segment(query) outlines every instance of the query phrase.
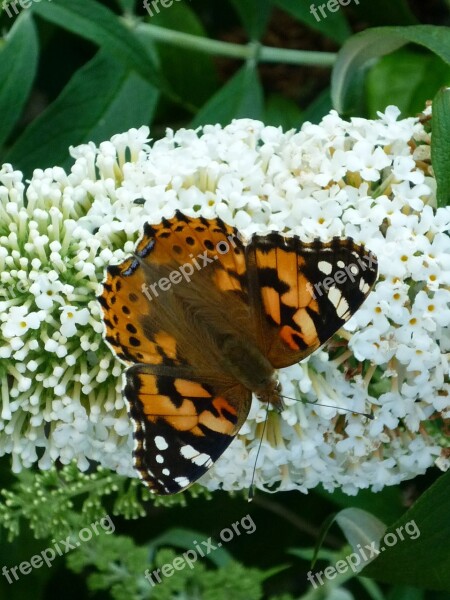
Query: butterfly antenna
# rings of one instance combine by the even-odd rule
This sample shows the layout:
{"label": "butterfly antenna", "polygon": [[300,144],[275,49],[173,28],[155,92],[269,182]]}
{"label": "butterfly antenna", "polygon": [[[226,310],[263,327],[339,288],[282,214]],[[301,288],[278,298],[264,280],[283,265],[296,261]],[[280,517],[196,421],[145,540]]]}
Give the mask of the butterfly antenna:
{"label": "butterfly antenna", "polygon": [[315,405],[321,407],[325,407],[338,409],[346,412],[363,416],[373,421],[374,417],[373,412],[369,413],[362,412],[350,409],[343,407],[338,407],[331,405],[316,402],[307,400],[301,400],[289,397],[283,395],[280,397],[298,402],[302,402]]}
{"label": "butterfly antenna", "polygon": [[252,477],[249,489],[248,498],[248,502],[252,502],[254,495],[254,481],[256,473],[256,468],[259,455],[261,449],[262,441],[263,441],[265,432],[268,419],[269,402],[267,402],[266,409],[266,413],[264,421],[263,426],[261,437],[256,456],[252,474]]}

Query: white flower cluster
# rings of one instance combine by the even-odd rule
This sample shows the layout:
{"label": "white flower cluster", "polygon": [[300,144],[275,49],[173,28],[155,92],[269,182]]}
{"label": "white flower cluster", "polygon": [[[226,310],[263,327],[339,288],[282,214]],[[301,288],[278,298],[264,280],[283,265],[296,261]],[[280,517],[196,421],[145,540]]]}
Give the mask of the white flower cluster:
{"label": "white flower cluster", "polygon": [[[247,118],[224,126],[206,126],[198,130],[167,131],[166,137],[149,145],[147,127],[118,135],[96,147],[92,143],[70,150],[75,160],[69,175],[60,168],[36,170],[26,191],[20,174],[6,164],[0,172],[0,454],[12,453],[14,471],[38,461],[43,470],[57,459],[64,463],[76,459],[81,470],[92,460],[123,474],[132,475],[131,428],[121,394],[123,368],[103,342],[99,308],[95,299],[106,265],[120,262],[132,250],[144,221],[156,223],[179,209],[189,215],[219,216],[246,235],[276,230],[308,239],[347,235],[364,244],[379,257],[380,278],[373,293],[331,345],[300,364],[279,372],[285,396],[317,402],[316,406],[289,399],[281,416],[271,412],[264,430],[266,408],[255,400],[249,417],[237,438],[203,482],[211,489],[248,489],[262,436],[255,483],[267,489],[307,489],[322,484],[328,491],[338,487],[351,494],[362,488],[378,489],[417,475],[435,463],[446,469],[445,440],[438,423],[450,415],[449,355],[450,349],[450,208],[435,209],[435,184],[429,164],[429,136],[419,119],[400,119],[396,107],[389,107],[377,120],[353,119],[348,123],[332,112],[318,125],[304,124],[300,131],[284,131]],[[374,421],[340,411],[340,407],[374,413]]]}

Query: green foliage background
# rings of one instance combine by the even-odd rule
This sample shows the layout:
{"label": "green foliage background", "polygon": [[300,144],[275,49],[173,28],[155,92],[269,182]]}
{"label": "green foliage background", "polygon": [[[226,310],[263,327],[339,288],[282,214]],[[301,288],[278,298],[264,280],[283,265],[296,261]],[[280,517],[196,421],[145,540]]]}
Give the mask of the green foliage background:
{"label": "green foliage background", "polygon": [[[433,164],[438,182],[438,203],[447,205],[450,193],[450,125],[448,93],[439,89],[450,83],[450,1],[356,0],[316,21],[309,0],[172,0],[150,5],[150,12],[133,0],[23,0],[23,7],[16,1],[4,3],[0,17],[3,34],[0,44],[0,162],[10,162],[30,176],[34,168],[71,165],[67,147],[90,141],[100,142],[119,132],[149,123],[154,139],[163,136],[166,127],[176,128],[218,122],[224,124],[237,117],[252,117],[283,128],[299,127],[306,119],[316,122],[333,107],[346,116],[374,117],[389,104],[397,104],[406,117],[422,111],[426,101],[435,98]],[[208,494],[197,485],[183,496],[154,500],[138,481],[130,481],[100,469],[81,475],[73,465],[45,473],[27,471],[13,477],[8,457],[1,459],[0,568],[17,565],[107,514],[114,520],[115,535],[98,535],[71,552],[9,584],[5,576],[0,577],[0,598],[19,599],[165,599],[207,600],[246,599],[414,600],[450,598],[450,477],[434,472],[376,494],[364,491],[352,498],[318,489],[306,496],[296,493],[258,494],[250,505],[242,495]],[[422,535],[388,549],[358,576],[351,572],[314,589],[306,578],[306,572],[323,570],[365,543],[414,519]],[[255,533],[238,536],[223,548],[153,588],[144,578],[144,571],[158,568],[203,539],[218,539],[220,530],[250,514],[256,526]]]}

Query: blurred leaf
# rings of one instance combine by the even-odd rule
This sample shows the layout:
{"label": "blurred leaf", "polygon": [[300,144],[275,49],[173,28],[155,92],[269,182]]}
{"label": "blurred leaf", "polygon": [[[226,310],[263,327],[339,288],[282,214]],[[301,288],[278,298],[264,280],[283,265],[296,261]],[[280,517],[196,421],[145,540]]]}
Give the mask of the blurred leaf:
{"label": "blurred leaf", "polygon": [[35,27],[29,13],[23,13],[16,21],[6,36],[0,50],[0,145],[4,143],[7,137],[19,119],[29,95],[35,77],[39,52],[38,42]]}
{"label": "blurred leaf", "polygon": [[227,124],[234,118],[245,118],[262,119],[263,113],[263,93],[257,72],[254,67],[245,64],[201,109],[191,123],[191,127],[195,127],[209,123],[219,123],[223,125]]}
{"label": "blurred leaf", "polygon": [[202,544],[203,541],[207,542],[210,538],[203,533],[183,528],[173,528],[166,531],[158,537],[153,539],[147,546],[150,551],[149,562],[152,562],[155,550],[159,547],[164,546],[173,546],[182,548],[186,550],[193,550],[201,556],[199,552],[195,547],[194,542],[205,552],[205,557],[212,561],[219,568],[227,565],[232,562],[233,558],[224,548],[218,547],[218,543],[214,540],[210,541],[216,549],[211,549],[211,552],[207,553],[208,547]]}
{"label": "blurred leaf", "polygon": [[395,0],[395,3],[390,0],[377,0],[377,3],[363,2],[360,1],[357,6],[355,1],[351,3],[352,9],[356,17],[364,22],[366,27],[371,27],[384,25],[388,25],[392,26],[396,25],[401,26],[414,25],[418,23],[417,19],[409,7],[407,0]]}
{"label": "blurred leaf", "polygon": [[269,20],[272,8],[272,0],[230,0],[238,14],[251,40],[259,40],[265,32],[267,24]]}
{"label": "blurred leaf", "polygon": [[124,13],[128,13],[133,14],[135,11],[137,0],[116,0],[116,2],[121,8]]}
{"label": "blurred leaf", "polygon": [[108,139],[112,135],[149,122],[155,108],[158,92],[149,83],[101,52],[74,75],[57,99],[31,124],[8,152],[5,159],[29,174],[35,168],[55,165],[66,166],[72,161],[68,153],[68,146],[91,141],[98,142]]}
{"label": "blurred leaf", "polygon": [[368,117],[377,119],[377,111],[382,111],[391,104],[399,107],[404,115],[413,115],[423,110],[425,103],[435,95],[437,88],[450,83],[450,67],[435,55],[417,52],[413,49],[402,49],[381,59],[370,71],[367,78],[367,95]]}
{"label": "blurred leaf", "polygon": [[336,515],[335,519],[343,532],[346,538],[353,548],[354,552],[358,552],[358,546],[365,547],[374,543],[378,549],[380,540],[386,530],[386,525],[371,514],[358,508],[345,508]]}
{"label": "blurred leaf", "polygon": [[333,513],[327,517],[323,523],[316,542],[313,555],[311,561],[311,568],[315,565],[321,549],[324,541],[332,524],[333,524],[336,518],[336,514]]}
{"label": "blurred leaf", "polygon": [[351,545],[354,551],[359,553],[357,546],[365,546],[366,542],[369,545],[375,542],[377,549],[379,540],[386,529],[386,525],[367,511],[352,507],[344,509],[336,514],[329,515],[323,524],[315,546],[312,562],[313,567],[320,553],[321,547],[328,532],[334,521],[339,525],[347,540]]}
{"label": "blurred leaf", "polygon": [[309,121],[315,124],[319,123],[324,116],[332,109],[330,88],[326,88],[326,89],[319,93],[310,105],[303,111],[302,118],[303,122]]}
{"label": "blurred leaf", "polygon": [[425,596],[423,591],[409,586],[397,586],[390,590],[390,591],[385,600],[424,600]]}
{"label": "blurred leaf", "polygon": [[155,68],[153,61],[144,47],[128,28],[124,26],[118,16],[93,0],[53,0],[49,2],[33,3],[32,8],[33,12],[45,19],[55,24],[95,43],[130,69],[135,70],[144,79],[163,90],[167,88],[161,75]]}
{"label": "blurred leaf", "polygon": [[385,596],[380,588],[374,581],[367,578],[361,577],[356,578],[360,584],[366,591],[369,597],[373,600],[386,600]]}
{"label": "blurred leaf", "polygon": [[368,490],[359,490],[357,496],[350,496],[337,489],[332,493],[327,492],[321,488],[316,488],[315,492],[328,499],[339,507],[346,508],[354,507],[362,509],[374,515],[379,519],[386,523],[391,523],[401,517],[405,509],[402,503],[401,492],[399,486],[388,486],[379,492],[375,493]]}
{"label": "blurred leaf", "polygon": [[450,205],[450,89],[441,89],[435,97],[433,103],[432,129],[431,146],[431,160],[437,183],[437,204],[441,207]]}
{"label": "blurred leaf", "polygon": [[268,99],[265,110],[264,123],[267,125],[280,126],[285,130],[293,128],[299,128],[303,119],[302,116],[302,112],[294,101],[277,94],[273,94]]}
{"label": "blurred leaf", "polygon": [[[397,522],[388,528],[383,538],[382,553],[361,572],[363,576],[394,584],[404,584],[436,590],[450,591],[450,554],[449,550],[450,528],[450,513],[448,506],[450,491],[450,472],[446,472],[434,483]],[[388,535],[391,542],[394,538],[398,543],[387,544]]]}
{"label": "blurred leaf", "polygon": [[[214,63],[211,57],[206,54],[185,49],[181,51],[177,47],[164,44],[156,44],[160,61],[160,67],[171,87],[181,99],[200,107],[211,95],[217,89],[218,85]],[[161,11],[151,19],[152,24],[169,29],[180,31],[201,37],[206,37],[206,33],[196,14],[192,11],[191,7],[183,3],[176,3],[171,6],[170,10]]]}
{"label": "blurred leaf", "polygon": [[333,106],[341,113],[349,109],[348,94],[352,87],[352,81],[371,60],[388,54],[410,42],[424,46],[442,58],[446,63],[450,63],[450,28],[427,25],[404,27],[390,27],[370,29],[357,34],[347,41],[339,53],[332,73],[332,94]]}
{"label": "blurred leaf", "polygon": [[[343,43],[352,33],[344,12],[341,9],[336,12],[327,11],[324,18],[319,10],[319,6],[326,7],[324,3],[317,0],[317,2],[301,2],[298,0],[274,0],[275,5],[289,13],[303,23],[339,43]],[[316,10],[314,15],[313,6]]]}

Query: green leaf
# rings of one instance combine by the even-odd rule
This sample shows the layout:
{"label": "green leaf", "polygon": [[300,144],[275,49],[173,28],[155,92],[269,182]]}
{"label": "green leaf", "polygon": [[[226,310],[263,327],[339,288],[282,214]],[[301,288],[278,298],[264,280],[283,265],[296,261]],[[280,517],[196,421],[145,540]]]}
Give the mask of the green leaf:
{"label": "green leaf", "polygon": [[6,37],[0,50],[0,145],[3,144],[20,117],[31,89],[35,77],[39,52],[38,43],[35,27],[28,13],[23,13],[16,21]]}
{"label": "green leaf", "polygon": [[450,28],[427,25],[418,25],[405,27],[387,27],[370,29],[357,34],[347,41],[339,53],[332,73],[332,96],[333,106],[341,113],[349,109],[348,94],[352,87],[352,81],[367,65],[370,61],[390,53],[408,43],[412,42],[427,48],[443,59],[446,63],[450,63]]}
{"label": "green leaf", "polygon": [[450,493],[450,471],[443,475],[429,488],[399,520],[388,528],[383,538],[380,556],[363,570],[362,576],[371,577],[387,583],[402,584],[437,590],[450,591],[450,554],[449,550],[450,524],[449,498]]}
{"label": "green leaf", "polygon": [[317,539],[312,558],[311,563],[311,568],[315,565],[321,549],[322,545],[329,530],[331,526],[334,522],[336,518],[336,514],[332,514],[327,517],[323,523]]}
{"label": "green leaf", "polygon": [[[346,538],[351,545],[355,553],[359,553],[362,546],[363,550],[372,544],[378,549],[380,540],[386,530],[386,525],[371,514],[363,510],[356,508],[345,508],[336,515],[335,521],[338,523]],[[372,557],[368,556],[369,561]],[[362,555],[364,561],[364,553]]]}
{"label": "green leaf", "polygon": [[158,95],[157,90],[136,74],[101,52],[75,74],[56,100],[28,127],[7,154],[5,159],[29,174],[37,167],[42,168],[53,165],[68,166],[72,161],[68,153],[68,147],[89,141],[100,142],[114,134],[149,122],[154,111]]}
{"label": "green leaf", "polygon": [[390,590],[386,600],[425,600],[425,595],[423,591],[413,587],[409,586],[397,586]]}
{"label": "green leaf", "polygon": [[[335,12],[328,11],[324,3],[318,0],[315,2],[301,2],[298,0],[274,0],[274,4],[310,27],[341,44],[351,35],[351,29],[347,22],[344,12],[340,9]],[[324,7],[325,17],[320,13],[319,6]]]}
{"label": "green leaf", "polygon": [[231,0],[231,2],[238,14],[251,40],[259,40],[265,32],[272,8],[272,0]]}
{"label": "green leaf", "polygon": [[372,514],[385,523],[391,523],[399,518],[404,512],[404,507],[401,492],[399,486],[386,486],[384,489],[377,493],[367,490],[359,490],[356,496],[349,496],[338,489],[330,493],[324,490],[320,487],[315,489],[314,492],[334,503],[341,508],[348,508],[352,507],[361,509]]}
{"label": "green leaf", "polygon": [[361,577],[357,577],[358,581],[360,584],[366,591],[369,597],[373,600],[386,600],[384,595],[382,591],[379,587],[374,581],[367,578]]}
{"label": "green leaf", "polygon": [[374,542],[378,549],[378,543],[387,527],[381,521],[366,511],[352,507],[343,509],[339,513],[330,515],[323,524],[319,535],[317,541],[312,560],[313,567],[320,553],[321,546],[332,524],[335,522],[339,525],[347,540],[351,545],[355,553],[357,553],[359,558],[357,567],[367,560],[362,553],[360,557],[360,550],[357,546],[364,547]]}
{"label": "green leaf", "polygon": [[394,105],[399,107],[404,115],[413,115],[422,111],[427,101],[435,95],[437,88],[450,83],[450,67],[435,55],[418,52],[416,48],[400,49],[392,54],[383,58],[370,71],[367,78],[367,105],[370,118],[377,118],[377,111],[383,111],[387,105]]}
{"label": "green leaf", "polygon": [[[202,105],[218,89],[218,83],[215,66],[211,56],[184,48],[182,51],[177,47],[161,43],[154,44],[152,40],[151,44],[156,45],[161,69],[164,73],[171,87],[180,98],[197,107]],[[205,38],[207,34],[197,16],[189,6],[183,3],[175,3],[167,10],[161,11],[151,19],[151,24],[161,27],[194,35]]]}
{"label": "green leaf", "polygon": [[209,123],[219,123],[223,125],[227,124],[234,118],[245,118],[262,119],[263,113],[263,93],[256,69],[253,66],[245,65],[205,104],[193,120],[190,126],[195,127]]}
{"label": "green leaf", "polygon": [[123,12],[131,14],[133,14],[135,11],[137,0],[116,0],[116,3],[119,5]]}
{"label": "green leaf", "polygon": [[214,549],[209,546],[201,543],[210,541],[210,538],[201,532],[196,531],[183,528],[172,528],[152,540],[147,546],[150,552],[150,562],[152,561],[156,548],[163,546],[171,546],[180,547],[186,550],[192,550],[201,556],[198,547],[205,553],[205,557],[212,561],[219,568],[227,565],[232,562],[233,558],[223,547],[218,547],[217,541],[211,540]]}
{"label": "green leaf", "polygon": [[299,127],[303,120],[302,116],[302,112],[294,101],[277,94],[273,94],[268,99],[265,110],[264,123],[267,125],[280,126],[285,130]]}
{"label": "green leaf", "polygon": [[432,129],[431,148],[431,160],[437,184],[437,205],[441,207],[450,205],[450,89],[441,89],[435,97],[433,103]]}
{"label": "green leaf", "polygon": [[327,88],[319,93],[313,101],[304,111],[302,115],[302,121],[304,122],[308,121],[315,124],[319,123],[324,116],[329,113],[332,108],[330,90],[331,89]]}
{"label": "green leaf", "polygon": [[95,43],[130,69],[134,69],[144,79],[163,90],[167,88],[160,73],[156,70],[150,55],[132,32],[121,21],[114,13],[93,0],[53,0],[32,4],[32,10],[41,17],[55,24]]}
{"label": "green leaf", "polygon": [[366,28],[370,27],[386,25],[392,26],[396,25],[401,26],[410,25],[414,25],[419,22],[408,5],[407,0],[395,0],[395,3],[390,0],[379,0],[375,3],[363,2],[360,0],[357,6],[356,1],[352,2],[353,11],[357,18],[362,19],[366,25]]}

